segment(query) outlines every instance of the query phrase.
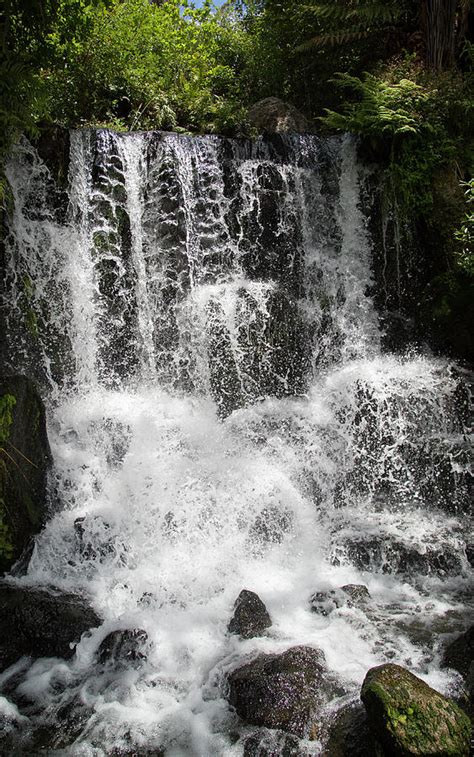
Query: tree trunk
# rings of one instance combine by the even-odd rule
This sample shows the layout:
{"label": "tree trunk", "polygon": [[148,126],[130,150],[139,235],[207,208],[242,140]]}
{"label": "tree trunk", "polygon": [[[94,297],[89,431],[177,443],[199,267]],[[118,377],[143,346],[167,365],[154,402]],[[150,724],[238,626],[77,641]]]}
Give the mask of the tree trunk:
{"label": "tree trunk", "polygon": [[438,71],[449,68],[454,64],[456,39],[457,11],[458,0],[423,0],[423,14],[422,22],[425,46],[425,57],[427,66],[434,71]]}

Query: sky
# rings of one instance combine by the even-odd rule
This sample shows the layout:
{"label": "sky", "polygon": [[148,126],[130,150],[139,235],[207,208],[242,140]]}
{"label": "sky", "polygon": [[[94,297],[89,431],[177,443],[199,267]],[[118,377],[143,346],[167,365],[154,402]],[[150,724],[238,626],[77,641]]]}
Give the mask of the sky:
{"label": "sky", "polygon": [[[203,0],[194,0],[196,7],[202,7],[203,3]],[[223,4],[226,1],[224,0],[214,0],[214,4],[218,6]]]}

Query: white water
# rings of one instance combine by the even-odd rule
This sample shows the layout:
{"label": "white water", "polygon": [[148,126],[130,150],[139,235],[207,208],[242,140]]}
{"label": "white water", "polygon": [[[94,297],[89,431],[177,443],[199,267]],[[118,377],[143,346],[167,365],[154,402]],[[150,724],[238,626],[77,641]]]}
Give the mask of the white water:
{"label": "white water", "polygon": [[[28,145],[23,146],[7,170],[15,199],[9,262],[10,335],[15,344],[14,367],[36,376],[48,394],[50,439],[55,463],[50,485],[55,509],[37,544],[24,583],[50,584],[87,595],[105,623],[81,642],[74,661],[39,660],[28,669],[18,691],[40,706],[31,722],[54,723],[58,710],[77,696],[91,709],[65,754],[102,756],[117,748],[165,748],[167,756],[242,755],[242,741],[232,746],[228,733],[241,727],[225,700],[225,673],[252,654],[308,643],[322,649],[347,696],[356,696],[367,669],[385,660],[399,661],[443,691],[456,680],[453,674],[439,671],[436,653],[424,632],[431,626],[445,632],[463,625],[469,586],[463,483],[463,427],[456,410],[457,377],[445,361],[427,357],[382,355],[376,314],[371,301],[371,244],[359,199],[362,174],[350,139],[322,142],[313,137],[288,137],[280,154],[268,143],[235,143],[212,138],[77,132],[72,135],[69,207],[65,218],[51,209],[48,171]],[[141,667],[103,671],[94,654],[111,629],[142,628],[149,634],[148,659]],[[258,592],[274,620],[268,637],[243,641],[226,633],[234,601],[242,587]],[[365,610],[344,606],[325,617],[309,611],[310,595],[349,583],[365,583],[373,598]],[[23,327],[29,308],[38,316],[34,335]],[[445,461],[451,474],[443,485],[436,456]],[[73,521],[84,517],[82,541]],[[317,755],[319,744],[305,746]]]}

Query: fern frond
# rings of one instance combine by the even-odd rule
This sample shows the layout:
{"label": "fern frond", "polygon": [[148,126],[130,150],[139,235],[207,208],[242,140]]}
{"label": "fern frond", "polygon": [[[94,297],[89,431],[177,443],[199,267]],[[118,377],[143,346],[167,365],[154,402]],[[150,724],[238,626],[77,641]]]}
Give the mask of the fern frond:
{"label": "fern frond", "polygon": [[348,29],[331,32],[327,32],[316,36],[304,42],[296,48],[296,52],[303,52],[314,47],[334,47],[365,39],[375,33],[379,33],[388,31],[393,27],[387,27],[383,28],[374,28],[354,31]]}
{"label": "fern frond", "polygon": [[392,2],[368,2],[355,2],[348,5],[340,2],[324,3],[318,3],[303,6],[302,10],[313,14],[323,20],[331,22],[347,22],[355,19],[359,19],[372,24],[374,23],[383,24],[397,21],[404,15],[405,11],[403,3],[391,1]]}

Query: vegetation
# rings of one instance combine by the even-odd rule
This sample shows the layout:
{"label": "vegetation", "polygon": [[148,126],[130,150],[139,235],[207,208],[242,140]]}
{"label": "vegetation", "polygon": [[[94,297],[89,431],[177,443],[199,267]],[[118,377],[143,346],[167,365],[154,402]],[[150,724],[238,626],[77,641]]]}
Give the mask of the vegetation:
{"label": "vegetation", "polygon": [[[23,132],[34,136],[46,126],[107,126],[120,130],[157,128],[198,132],[249,134],[246,112],[251,103],[268,96],[279,96],[302,110],[320,130],[348,130],[359,134],[385,172],[388,198],[411,224],[420,229],[426,244],[434,244],[433,262],[422,298],[427,318],[448,324],[458,293],[472,292],[473,96],[473,47],[469,36],[474,24],[469,0],[332,0],[228,0],[221,8],[206,0],[201,8],[186,0],[7,0],[2,31],[0,100],[0,162],[4,159],[12,143]],[[449,187],[449,203],[441,182]]]}

